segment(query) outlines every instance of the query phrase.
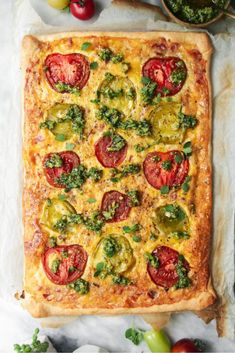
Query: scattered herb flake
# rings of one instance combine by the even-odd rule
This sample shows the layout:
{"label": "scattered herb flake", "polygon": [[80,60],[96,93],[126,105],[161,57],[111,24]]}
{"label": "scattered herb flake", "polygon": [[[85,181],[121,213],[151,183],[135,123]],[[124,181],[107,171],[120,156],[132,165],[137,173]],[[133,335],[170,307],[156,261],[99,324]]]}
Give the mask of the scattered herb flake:
{"label": "scattered herb flake", "polygon": [[90,42],[84,42],[81,46],[81,50],[85,51],[89,49],[92,45]]}

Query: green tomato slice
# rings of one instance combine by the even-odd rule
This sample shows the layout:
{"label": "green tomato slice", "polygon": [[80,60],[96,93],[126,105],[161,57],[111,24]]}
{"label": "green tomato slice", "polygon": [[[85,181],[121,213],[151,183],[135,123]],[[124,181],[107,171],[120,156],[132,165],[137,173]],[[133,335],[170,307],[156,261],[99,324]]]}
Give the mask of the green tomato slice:
{"label": "green tomato slice", "polygon": [[118,248],[117,249],[113,256],[107,256],[107,252],[105,252],[105,246],[107,237],[102,238],[98,244],[95,252],[94,261],[94,267],[95,269],[98,263],[105,263],[109,270],[117,274],[122,274],[130,269],[134,265],[135,261],[133,254],[133,251],[129,242],[124,236],[111,235],[110,237],[115,240]]}
{"label": "green tomato slice", "polygon": [[108,106],[109,108],[113,108],[123,111],[124,115],[129,116],[133,110],[135,106],[136,95],[136,91],[134,86],[132,82],[129,78],[118,76],[114,76],[113,79],[105,79],[100,85],[98,90],[100,97],[100,102],[104,105]]}
{"label": "green tomato slice", "polygon": [[155,331],[157,330],[152,330],[144,332],[144,339],[147,344],[149,348],[152,353],[169,353],[171,350],[171,344],[169,339],[163,331],[164,330]]}
{"label": "green tomato slice", "polygon": [[68,216],[68,215],[76,213],[76,211],[74,207],[67,201],[54,198],[46,201],[43,206],[42,217],[41,215],[40,223],[45,230],[48,231],[52,231],[56,232],[55,228],[54,227],[57,222],[62,219],[63,216]]}
{"label": "green tomato slice", "polygon": [[183,232],[188,230],[188,217],[185,212],[179,205],[175,204],[168,204],[157,208],[155,211],[154,223],[158,230],[162,233],[167,235],[174,232]]}
{"label": "green tomato slice", "polygon": [[59,120],[65,118],[66,115],[71,105],[69,104],[56,104],[47,112],[47,116],[46,119],[51,120],[56,122],[56,123],[55,127],[50,131],[56,136],[57,135],[64,135],[65,139],[66,140],[70,139],[74,133],[72,127],[72,122],[70,121],[59,122]]}
{"label": "green tomato slice", "polygon": [[153,136],[158,143],[163,143],[172,144],[182,142],[185,134],[185,130],[179,127],[179,120],[178,113],[180,112],[181,104],[173,102],[162,102],[150,113],[149,118],[152,125],[152,130]]}

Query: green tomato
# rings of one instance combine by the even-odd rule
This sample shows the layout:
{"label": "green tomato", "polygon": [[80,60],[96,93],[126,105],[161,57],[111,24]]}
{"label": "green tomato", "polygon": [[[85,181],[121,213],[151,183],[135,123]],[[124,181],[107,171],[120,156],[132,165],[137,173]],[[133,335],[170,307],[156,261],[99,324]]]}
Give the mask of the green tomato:
{"label": "green tomato", "polygon": [[160,232],[167,235],[174,232],[180,232],[187,231],[188,229],[188,218],[185,212],[179,205],[175,204],[169,204],[162,206],[158,207],[155,211],[155,216],[153,220],[155,225]]}
{"label": "green tomato", "polygon": [[171,344],[169,339],[163,331],[161,329],[160,331],[150,330],[151,331],[147,331],[142,335],[144,335],[144,339],[147,344],[149,348],[152,353],[169,353],[171,350]]}
{"label": "green tomato", "polygon": [[72,205],[67,201],[61,200],[54,198],[46,201],[43,206],[42,217],[41,215],[40,223],[43,229],[48,232],[53,231],[55,231],[54,227],[57,222],[62,219],[63,216],[68,216],[68,215],[76,213],[76,211]]}
{"label": "green tomato", "polygon": [[94,267],[96,268],[97,264],[103,262],[105,262],[111,270],[112,270],[117,274],[122,274],[127,271],[134,265],[135,261],[135,259],[133,255],[133,251],[129,242],[124,236],[120,236],[112,235],[111,237],[116,241],[118,248],[118,252],[113,255],[114,256],[108,257],[104,250],[105,242],[106,238],[108,237],[103,237],[98,244],[97,247],[94,258]]}
{"label": "green tomato", "polygon": [[108,79],[108,78],[103,81],[99,87],[98,91],[100,95],[100,101],[103,105],[107,105],[108,107],[117,109],[122,111],[124,115],[129,116],[132,112],[136,104],[136,91],[134,86],[132,82],[129,78],[117,76],[113,76],[113,79]]}
{"label": "green tomato", "polygon": [[58,122],[59,119],[63,119],[66,115],[71,105],[69,104],[56,104],[52,108],[51,107],[47,113],[46,119],[50,120],[55,121],[57,122],[55,126],[51,131],[55,136],[61,134],[65,136],[65,140],[67,140],[71,138],[74,133],[72,129],[72,122],[70,121]]}
{"label": "green tomato", "polygon": [[155,139],[158,143],[162,142],[163,143],[173,144],[177,143],[182,142],[184,138],[185,130],[179,127],[179,119],[178,114],[180,111],[181,106],[179,103],[171,102],[170,103],[166,102],[162,102],[150,113],[149,117],[152,124],[152,132]]}
{"label": "green tomato", "polygon": [[63,10],[64,9],[69,5],[70,1],[71,0],[48,0],[48,4],[52,7],[59,10]]}

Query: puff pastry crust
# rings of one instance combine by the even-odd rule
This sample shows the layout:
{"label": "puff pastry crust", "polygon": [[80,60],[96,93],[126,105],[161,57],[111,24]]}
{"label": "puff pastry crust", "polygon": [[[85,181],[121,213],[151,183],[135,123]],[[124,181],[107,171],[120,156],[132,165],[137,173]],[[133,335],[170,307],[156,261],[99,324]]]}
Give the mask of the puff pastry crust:
{"label": "puff pastry crust", "polygon": [[[212,229],[212,180],[211,157],[211,99],[210,62],[212,47],[207,35],[203,33],[160,32],[130,33],[91,32],[83,33],[72,32],[37,36],[27,36],[23,39],[22,56],[23,88],[23,145],[24,173],[23,214],[25,253],[25,275],[24,279],[25,297],[23,304],[35,318],[55,315],[110,314],[136,314],[192,310],[200,310],[212,304],[216,297],[211,283],[210,270],[210,252]],[[128,75],[136,88],[137,96],[137,103],[134,109],[136,117],[142,114],[139,101],[141,67],[149,58],[159,56],[175,56],[183,59],[188,69],[188,77],[181,91],[171,98],[183,105],[186,113],[196,115],[199,121],[196,129],[187,131],[187,139],[192,142],[193,152],[190,162],[190,189],[186,195],[181,189],[163,196],[148,184],[142,173],[128,176],[114,186],[107,181],[109,173],[105,170],[102,180],[96,184],[84,183],[82,195],[76,188],[69,192],[67,198],[77,211],[85,213],[96,209],[100,203],[104,192],[113,189],[123,192],[129,188],[138,188],[144,195],[141,206],[132,209],[128,219],[121,222],[106,224],[101,234],[122,234],[123,226],[139,223],[143,226],[140,243],[135,242],[127,235],[135,256],[135,264],[128,273],[134,284],[127,286],[114,285],[108,280],[94,278],[93,259],[99,236],[79,225],[76,233],[63,240],[64,244],[81,244],[87,253],[89,258],[82,278],[90,282],[89,294],[81,295],[65,286],[53,284],[46,276],[42,266],[41,257],[45,249],[49,235],[40,226],[42,206],[46,199],[57,197],[62,191],[49,185],[44,175],[42,165],[45,154],[52,152],[58,152],[66,150],[66,142],[56,141],[50,131],[40,130],[38,125],[44,120],[45,112],[57,103],[79,104],[85,108],[86,125],[85,130],[85,140],[81,142],[74,136],[69,142],[76,144],[74,150],[83,162],[90,166],[101,167],[94,154],[94,143],[102,134],[104,123],[96,119],[94,114],[95,106],[91,102],[106,71],[122,76],[119,65],[100,63],[98,69],[91,71],[89,80],[79,96],[58,93],[48,84],[43,69],[45,58],[51,53],[80,53],[87,56],[90,62],[97,61],[96,48],[109,47],[115,52],[123,53],[126,61],[131,63],[132,69]],[[144,253],[152,251],[158,245],[167,245],[183,254],[189,263],[191,284],[188,288],[165,290],[152,282],[147,272]],[[176,202],[185,210],[190,222],[190,238],[186,240],[177,240],[159,236],[155,241],[149,240],[153,210],[160,205]],[[143,143],[142,138],[127,132],[121,133],[128,142],[128,150],[126,160],[141,164],[148,153],[158,149],[156,145],[139,154],[135,153],[134,144]],[[91,42],[94,50],[82,51],[80,46],[85,42]],[[160,145],[160,151],[166,151],[173,148],[167,145]],[[85,200],[96,197],[96,204],[89,204]],[[176,144],[175,148],[183,148]]]}

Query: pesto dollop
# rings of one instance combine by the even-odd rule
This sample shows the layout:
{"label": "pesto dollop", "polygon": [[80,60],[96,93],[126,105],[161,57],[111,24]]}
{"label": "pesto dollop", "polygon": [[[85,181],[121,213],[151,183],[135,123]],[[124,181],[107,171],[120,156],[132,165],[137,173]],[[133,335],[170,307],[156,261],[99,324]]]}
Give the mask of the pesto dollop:
{"label": "pesto dollop", "polygon": [[[166,4],[176,17],[186,22],[197,24],[208,22],[219,14],[219,11],[213,7],[213,3],[212,0],[166,0]],[[220,8],[224,8],[228,0],[217,0],[216,3]]]}

